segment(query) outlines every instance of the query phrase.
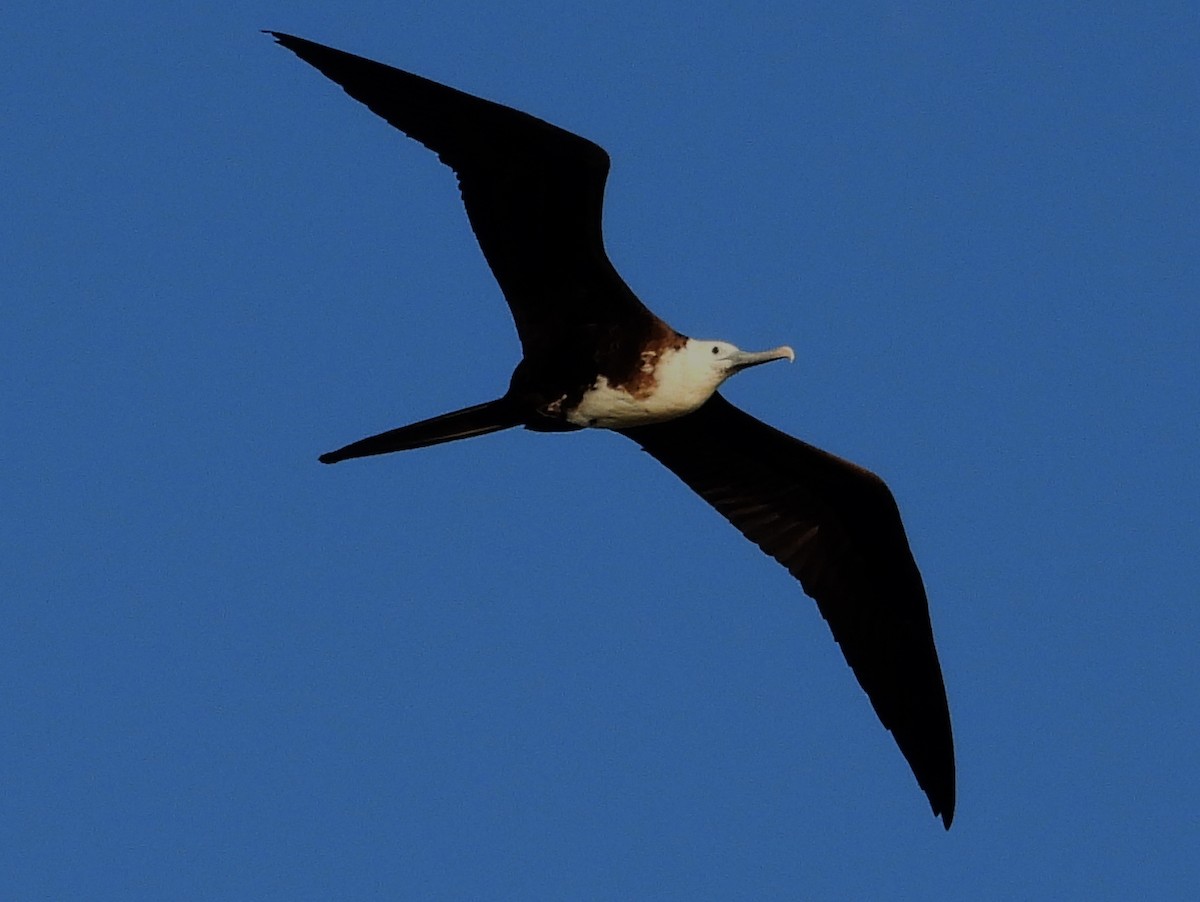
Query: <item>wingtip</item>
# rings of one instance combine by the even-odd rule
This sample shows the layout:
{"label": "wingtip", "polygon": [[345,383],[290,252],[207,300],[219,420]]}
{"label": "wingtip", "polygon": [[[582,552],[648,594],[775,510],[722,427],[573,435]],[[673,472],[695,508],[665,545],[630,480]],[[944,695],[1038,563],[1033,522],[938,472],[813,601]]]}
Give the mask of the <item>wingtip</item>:
{"label": "wingtip", "polygon": [[952,788],[947,798],[945,795],[939,800],[930,799],[931,806],[936,817],[941,819],[945,830],[949,830],[954,819],[955,811],[955,799],[953,790]]}
{"label": "wingtip", "polygon": [[328,452],[320,455],[318,458],[319,462],[327,465],[337,463],[341,458],[337,457],[335,452]]}

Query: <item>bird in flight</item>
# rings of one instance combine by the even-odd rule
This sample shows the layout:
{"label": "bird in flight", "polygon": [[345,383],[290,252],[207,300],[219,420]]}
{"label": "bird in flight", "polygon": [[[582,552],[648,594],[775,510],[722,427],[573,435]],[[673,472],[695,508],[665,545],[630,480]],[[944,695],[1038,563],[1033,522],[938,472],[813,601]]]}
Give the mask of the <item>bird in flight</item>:
{"label": "bird in flight", "polygon": [[663,464],[754,543],[786,568],[812,597],[884,726],[891,732],[931,805],[948,830],[955,808],[955,763],[948,705],[921,575],[914,561],[893,495],[882,480],[867,470],[793,438],[740,410],[716,391],[725,379],[749,367],[795,355],[789,346],[748,353],[725,341],[693,339],[679,333],[641,303],[610,263],[602,238],[602,204],[610,157],[600,146],[533,116],[376,62],[284,33],[269,32],[277,42],[317,69],[397,129],[429,148],[456,173],[470,225],[513,315],[523,354],[503,395],[492,400],[365,438],[319,457],[325,463],[418,448],[520,426],[539,433],[604,428],[626,436]]}

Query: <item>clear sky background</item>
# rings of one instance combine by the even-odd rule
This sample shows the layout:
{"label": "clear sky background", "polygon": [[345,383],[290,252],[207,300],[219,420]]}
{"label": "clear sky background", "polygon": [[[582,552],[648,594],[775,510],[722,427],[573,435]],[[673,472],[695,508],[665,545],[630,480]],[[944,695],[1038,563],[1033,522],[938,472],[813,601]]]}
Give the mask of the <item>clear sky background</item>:
{"label": "clear sky background", "polygon": [[[1185,898],[1200,884],[1200,476],[1200,21],[1194,4],[591,3],[17,3],[0,34],[4,134],[0,141],[0,717],[0,899],[850,899]],[[598,141],[614,158],[605,219],[610,255],[636,292],[681,332],[759,347],[791,343],[799,359],[737,377],[726,395],[768,422],[882,473],[897,495],[925,581],[951,702],[959,764],[958,819],[945,834],[809,601],[792,579],[628,440],[601,433],[549,436],[518,432],[325,469],[315,456],[366,434],[496,396],[519,356],[513,326],[467,225],[450,172],[257,29],[281,29],[413,70],[528,111]]]}

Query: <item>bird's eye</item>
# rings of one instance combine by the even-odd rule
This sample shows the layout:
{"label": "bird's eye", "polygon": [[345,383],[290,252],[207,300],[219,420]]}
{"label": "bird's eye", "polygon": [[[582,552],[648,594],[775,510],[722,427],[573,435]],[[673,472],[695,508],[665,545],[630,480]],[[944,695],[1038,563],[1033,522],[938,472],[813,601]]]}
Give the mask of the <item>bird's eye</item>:
{"label": "bird's eye", "polygon": [[717,346],[713,346],[712,349],[712,353],[715,355],[719,354],[719,347]]}

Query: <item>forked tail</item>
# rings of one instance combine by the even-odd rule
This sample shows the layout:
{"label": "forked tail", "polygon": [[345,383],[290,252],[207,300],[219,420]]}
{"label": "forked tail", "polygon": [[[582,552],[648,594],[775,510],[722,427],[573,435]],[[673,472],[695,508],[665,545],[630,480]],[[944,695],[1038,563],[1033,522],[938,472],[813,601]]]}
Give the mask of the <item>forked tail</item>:
{"label": "forked tail", "polygon": [[321,455],[319,459],[321,463],[332,464],[348,459],[414,449],[445,442],[481,435],[521,425],[523,418],[506,398],[495,400],[438,416],[359,440],[337,450]]}

